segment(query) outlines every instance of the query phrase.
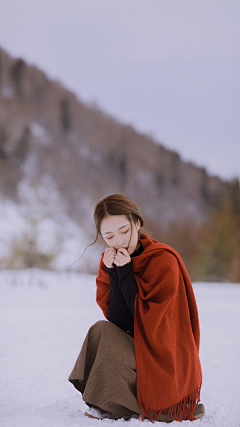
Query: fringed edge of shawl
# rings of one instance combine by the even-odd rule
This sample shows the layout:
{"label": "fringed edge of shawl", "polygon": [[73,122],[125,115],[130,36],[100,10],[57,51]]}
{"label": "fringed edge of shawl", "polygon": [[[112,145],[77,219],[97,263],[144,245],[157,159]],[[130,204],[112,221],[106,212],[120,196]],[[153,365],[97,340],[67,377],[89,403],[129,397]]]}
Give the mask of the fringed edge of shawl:
{"label": "fringed edge of shawl", "polygon": [[200,399],[201,384],[198,388],[183,399],[178,403],[170,407],[164,409],[156,410],[150,410],[150,409],[142,411],[142,420],[147,417],[151,422],[159,420],[160,414],[162,414],[172,418],[172,420],[179,421],[188,420],[192,421],[196,419],[193,414],[197,410]]}

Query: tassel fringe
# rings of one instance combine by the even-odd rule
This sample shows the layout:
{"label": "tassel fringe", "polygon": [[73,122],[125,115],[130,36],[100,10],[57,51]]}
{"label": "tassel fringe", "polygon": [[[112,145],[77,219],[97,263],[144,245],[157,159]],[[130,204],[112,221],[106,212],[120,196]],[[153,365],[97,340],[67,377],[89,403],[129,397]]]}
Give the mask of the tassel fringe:
{"label": "tassel fringe", "polygon": [[179,421],[188,420],[192,421],[196,419],[193,415],[197,408],[200,400],[200,396],[201,384],[195,391],[190,394],[177,404],[167,408],[158,410],[151,410],[149,409],[142,412],[142,420],[147,417],[151,422],[159,420],[160,414],[166,415],[164,416],[170,417],[174,420]]}

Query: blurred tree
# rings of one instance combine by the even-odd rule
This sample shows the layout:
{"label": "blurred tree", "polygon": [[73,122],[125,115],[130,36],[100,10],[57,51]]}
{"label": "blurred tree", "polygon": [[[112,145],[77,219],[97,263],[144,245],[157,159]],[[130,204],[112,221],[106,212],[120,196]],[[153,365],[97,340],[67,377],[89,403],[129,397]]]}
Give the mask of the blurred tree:
{"label": "blurred tree", "polygon": [[175,187],[179,187],[180,183],[180,169],[181,165],[180,164],[181,162],[179,154],[177,152],[173,152],[171,158],[171,185]]}
{"label": "blurred tree", "polygon": [[62,130],[66,133],[68,133],[71,129],[72,125],[71,120],[71,116],[69,100],[66,98],[67,99],[63,99],[60,104],[60,121]]}
{"label": "blurred tree", "polygon": [[191,278],[195,280],[194,260],[198,256],[199,252],[198,246],[196,244],[199,234],[199,225],[192,221],[188,221],[183,223],[179,223],[175,221],[171,222],[167,232],[162,231],[162,239],[168,244],[178,251],[182,258],[185,264]]}
{"label": "blurred tree", "polygon": [[234,179],[229,185],[229,189],[230,195],[232,199],[233,207],[233,213],[237,215],[240,219],[240,186],[239,179]]}
{"label": "blurred tree", "polygon": [[230,183],[228,193],[220,207],[212,209],[209,217],[209,221],[202,227],[199,237],[198,249],[199,253],[194,262],[195,280],[220,281],[231,281],[236,282],[240,281],[240,202],[239,182]]}
{"label": "blurred tree", "polygon": [[2,79],[2,51],[0,47],[0,95],[1,97],[1,93]]}
{"label": "blurred tree", "polygon": [[4,128],[0,128],[0,157],[2,160],[6,160],[7,156],[5,144],[7,140],[7,137],[6,132]]}
{"label": "blurred tree", "polygon": [[206,204],[207,202],[208,204],[210,197],[208,186],[208,176],[205,168],[202,168],[201,171],[200,189],[200,194]]}
{"label": "blurred tree", "polygon": [[[61,200],[50,178],[46,176],[39,182],[33,180],[30,182],[22,181],[19,192],[19,196],[21,200],[21,213],[27,224],[27,228],[20,239],[14,239],[12,243],[11,251],[10,255],[3,260],[3,265],[7,268],[30,268],[35,267],[45,269],[51,268],[51,263],[61,250],[62,238],[61,230],[54,231],[54,223],[61,207]],[[47,225],[51,222],[50,227],[45,225]]]}
{"label": "blurred tree", "polygon": [[22,96],[22,80],[24,72],[26,68],[26,64],[23,59],[19,58],[21,59],[16,60],[13,66],[12,67],[11,74],[11,78],[14,86],[16,90],[17,95],[20,97]]}
{"label": "blurred tree", "polygon": [[29,148],[29,142],[30,134],[29,127],[27,126],[25,126],[22,131],[21,137],[20,138],[14,150],[14,152],[12,156],[12,159],[15,164],[20,165],[26,158]]}

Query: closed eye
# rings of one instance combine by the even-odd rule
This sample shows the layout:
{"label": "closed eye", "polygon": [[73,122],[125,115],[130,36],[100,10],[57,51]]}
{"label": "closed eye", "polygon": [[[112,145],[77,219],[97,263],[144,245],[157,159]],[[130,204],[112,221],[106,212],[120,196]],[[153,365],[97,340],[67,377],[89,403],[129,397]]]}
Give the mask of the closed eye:
{"label": "closed eye", "polygon": [[[120,234],[127,234],[129,231],[129,229],[125,231]],[[113,236],[109,237],[104,237],[108,240],[109,240],[113,238]]]}

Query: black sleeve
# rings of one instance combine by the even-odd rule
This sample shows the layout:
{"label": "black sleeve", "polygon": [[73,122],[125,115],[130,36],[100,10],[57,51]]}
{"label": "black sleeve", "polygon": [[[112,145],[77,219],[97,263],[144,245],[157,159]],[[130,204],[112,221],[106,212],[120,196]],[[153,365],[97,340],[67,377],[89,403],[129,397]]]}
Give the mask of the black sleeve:
{"label": "black sleeve", "polygon": [[118,326],[127,333],[133,321],[133,316],[130,311],[126,303],[125,299],[121,290],[119,286],[119,282],[116,270],[116,266],[115,268],[108,269],[109,275],[110,297],[110,301],[109,303],[107,319]]}
{"label": "black sleeve", "polygon": [[134,303],[135,299],[138,289],[136,281],[133,275],[132,267],[132,263],[130,262],[121,267],[116,267],[117,274],[119,282],[119,286],[121,290],[125,300],[128,308],[133,316],[134,316],[135,312],[134,311]]}

